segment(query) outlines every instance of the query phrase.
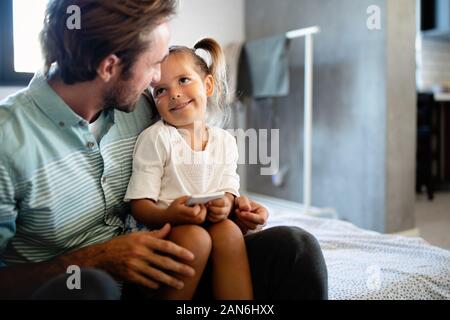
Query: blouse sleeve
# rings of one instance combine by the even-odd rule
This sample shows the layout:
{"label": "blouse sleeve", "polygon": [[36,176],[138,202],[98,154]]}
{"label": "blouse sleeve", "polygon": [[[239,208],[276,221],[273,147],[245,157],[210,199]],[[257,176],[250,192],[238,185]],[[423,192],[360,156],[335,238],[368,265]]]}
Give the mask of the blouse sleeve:
{"label": "blouse sleeve", "polygon": [[128,186],[124,201],[129,201],[135,199],[151,199],[158,202],[161,186],[161,181],[164,171],[165,162],[168,157],[168,146],[166,145],[162,136],[163,132],[157,128],[150,127],[140,135],[136,143],[133,156],[133,165],[132,174]]}
{"label": "blouse sleeve", "polygon": [[240,179],[237,173],[237,165],[239,156],[237,144],[235,138],[230,134],[227,131],[224,139],[225,145],[225,166],[224,171],[218,191],[222,191],[230,193],[236,196],[239,196]]}

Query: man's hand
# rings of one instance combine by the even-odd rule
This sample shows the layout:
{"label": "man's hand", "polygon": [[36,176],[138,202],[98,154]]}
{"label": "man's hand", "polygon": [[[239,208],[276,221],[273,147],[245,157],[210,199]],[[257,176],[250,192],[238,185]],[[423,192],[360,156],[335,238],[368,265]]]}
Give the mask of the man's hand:
{"label": "man's hand", "polygon": [[268,216],[268,212],[266,208],[259,204],[253,201],[249,200],[249,198],[245,196],[235,198],[235,211],[236,219],[235,223],[239,226],[242,231],[244,235],[250,230],[254,230],[261,229],[267,222]]}
{"label": "man's hand", "polygon": [[195,224],[200,225],[205,221],[207,213],[207,209],[205,205],[201,204],[196,205],[191,207],[186,205],[187,200],[191,197],[187,196],[183,196],[173,201],[170,206],[166,210],[167,220],[175,222],[177,224]]}
{"label": "man's hand", "polygon": [[134,282],[153,289],[157,288],[163,283],[175,288],[181,288],[183,284],[176,275],[194,276],[195,272],[189,265],[176,261],[191,261],[195,258],[192,253],[170,241],[163,240],[170,232],[170,225],[166,224],[162,229],[152,232],[139,232],[117,237],[104,243],[88,246],[45,262],[21,264],[0,268],[0,298],[15,299],[28,299],[33,292],[53,277],[66,273],[68,266],[75,265],[81,268],[96,268],[107,272],[117,280]]}
{"label": "man's hand", "polygon": [[184,284],[172,274],[177,274],[189,276],[193,276],[195,273],[194,269],[186,264],[174,260],[173,257],[179,260],[191,261],[195,258],[191,252],[181,247],[170,241],[163,239],[169,235],[171,228],[167,223],[162,229],[150,232],[137,232],[115,238],[101,245],[99,250],[93,260],[92,266],[106,271],[119,281],[129,281],[154,289],[159,288],[160,284],[164,284],[179,289],[183,288]]}
{"label": "man's hand", "polygon": [[216,223],[227,219],[232,210],[234,201],[234,196],[227,192],[223,198],[214,200],[209,202],[206,206],[208,211],[207,220],[213,223]]}

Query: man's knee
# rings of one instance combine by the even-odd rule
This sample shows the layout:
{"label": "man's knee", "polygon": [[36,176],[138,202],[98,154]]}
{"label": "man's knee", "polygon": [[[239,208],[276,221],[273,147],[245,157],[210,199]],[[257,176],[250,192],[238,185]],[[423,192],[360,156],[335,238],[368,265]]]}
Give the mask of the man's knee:
{"label": "man's knee", "polygon": [[120,300],[120,291],[116,282],[110,275],[105,272],[95,269],[84,269],[81,274],[82,280],[83,278],[89,291],[91,294],[88,298],[95,300],[99,299],[108,300]]}
{"label": "man's knee", "polygon": [[298,227],[281,226],[268,229],[273,232],[272,236],[278,241],[280,246],[286,250],[291,250],[298,254],[307,254],[318,251],[321,252],[320,246],[316,238],[310,233]]}
{"label": "man's knee", "polygon": [[328,278],[327,269],[323,254],[318,241],[312,234],[298,227],[280,227],[278,233],[284,248],[283,251],[289,256],[290,256],[294,264],[306,275],[305,278],[309,283],[310,292],[309,293],[311,299],[328,299]]}
{"label": "man's knee", "polygon": [[[36,291],[31,298],[35,300],[120,300],[120,290],[116,282],[106,273],[102,271],[94,269],[81,269],[79,275],[75,274],[63,274],[52,279]],[[70,277],[76,277],[79,276],[79,279],[75,282],[79,281],[79,286],[72,287],[68,285],[71,281]]]}
{"label": "man's knee", "polygon": [[257,244],[264,242],[265,245],[270,244],[270,247],[274,247],[275,250],[291,251],[295,253],[300,254],[307,252],[319,250],[320,252],[320,246],[317,240],[313,235],[306,231],[297,227],[285,226],[279,226],[277,227],[273,227],[260,232],[253,235],[250,237],[260,238]]}
{"label": "man's knee", "polygon": [[319,244],[316,238],[308,232],[300,228],[296,227],[281,226],[267,229],[251,236],[246,240],[251,252],[258,261],[262,255],[270,255],[277,260],[277,263],[280,268],[284,268],[286,273],[292,272],[291,276],[298,278],[298,281],[293,280],[291,285],[301,287],[301,297],[304,299],[327,299],[328,295],[328,278],[326,264]]}

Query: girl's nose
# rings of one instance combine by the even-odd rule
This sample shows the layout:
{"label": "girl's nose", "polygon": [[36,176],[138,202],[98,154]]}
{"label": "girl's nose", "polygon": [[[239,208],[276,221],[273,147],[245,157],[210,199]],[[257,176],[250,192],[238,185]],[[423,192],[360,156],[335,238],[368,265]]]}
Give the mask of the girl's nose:
{"label": "girl's nose", "polygon": [[178,93],[174,94],[171,96],[172,101],[173,100],[175,100],[180,98],[182,96]]}

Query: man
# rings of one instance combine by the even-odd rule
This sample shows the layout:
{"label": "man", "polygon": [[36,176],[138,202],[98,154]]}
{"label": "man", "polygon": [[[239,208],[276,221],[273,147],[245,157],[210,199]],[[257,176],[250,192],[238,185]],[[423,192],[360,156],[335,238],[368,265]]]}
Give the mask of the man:
{"label": "man", "polygon": [[[190,263],[194,258],[192,253],[165,239],[171,233],[169,224],[157,231],[123,234],[123,216],[129,211],[123,200],[131,172],[133,147],[139,133],[151,124],[151,108],[142,95],[151,82],[160,79],[160,65],[168,53],[170,33],[167,21],[175,12],[175,0],[139,0],[117,1],[89,0],[54,0],[49,3],[41,39],[46,65],[45,74],[36,76],[26,89],[0,102],[0,260],[4,266],[0,270],[0,298],[73,297],[66,289],[65,274],[69,266],[77,266],[86,271],[86,278],[90,279],[90,290],[100,287],[98,295],[85,295],[81,297],[116,298],[111,286],[91,284],[109,282],[107,275],[98,276],[98,270],[102,270],[118,281],[152,289],[167,285],[177,288],[184,286],[176,275],[194,275]],[[302,229],[281,227],[269,229],[245,237],[254,285],[255,297],[264,299],[303,298],[321,299],[327,297],[326,270],[322,254],[316,240]],[[268,216],[265,208],[245,197],[236,198],[234,219],[244,233],[265,224]],[[82,13],[81,30],[66,28],[67,7],[78,5]]]}

